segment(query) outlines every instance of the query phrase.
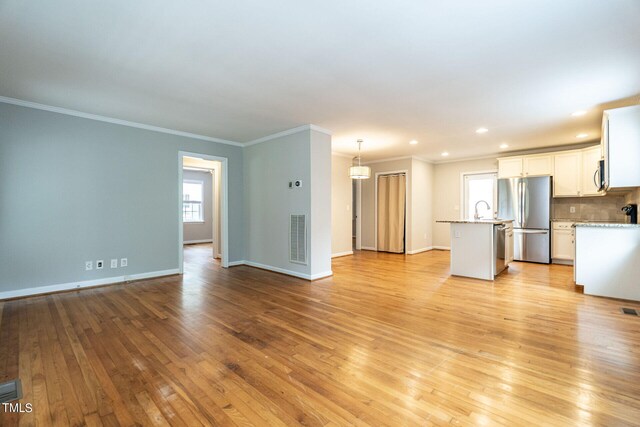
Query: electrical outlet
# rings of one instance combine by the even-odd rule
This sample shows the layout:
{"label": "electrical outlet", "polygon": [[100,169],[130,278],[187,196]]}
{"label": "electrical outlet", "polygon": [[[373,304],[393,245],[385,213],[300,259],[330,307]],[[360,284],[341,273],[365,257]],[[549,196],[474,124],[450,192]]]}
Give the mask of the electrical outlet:
{"label": "electrical outlet", "polygon": [[116,259],[111,259],[110,262],[110,268],[118,268],[118,260]]}
{"label": "electrical outlet", "polygon": [[128,265],[128,259],[126,258],[121,258],[120,261],[120,267],[127,267]]}
{"label": "electrical outlet", "polygon": [[93,270],[93,262],[91,261],[86,261],[85,264],[85,269],[86,271]]}
{"label": "electrical outlet", "polygon": [[455,231],[454,235],[456,239],[457,238],[461,238],[461,232],[459,231]]}
{"label": "electrical outlet", "polygon": [[104,267],[104,260],[97,260],[96,263],[96,269],[103,269]]}
{"label": "electrical outlet", "polygon": [[570,206],[570,210],[569,208],[570,213],[574,213],[576,212],[576,208],[574,206]]}

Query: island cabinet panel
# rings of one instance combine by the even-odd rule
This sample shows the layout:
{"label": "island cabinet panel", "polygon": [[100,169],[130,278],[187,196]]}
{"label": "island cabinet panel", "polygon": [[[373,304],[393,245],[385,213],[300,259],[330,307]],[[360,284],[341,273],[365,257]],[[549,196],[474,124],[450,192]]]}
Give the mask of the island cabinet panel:
{"label": "island cabinet panel", "polygon": [[575,233],[575,254],[574,271],[576,284],[583,286],[585,295],[595,295],[636,301],[640,301],[640,287],[638,281],[640,274],[640,225],[622,224],[576,224]]}
{"label": "island cabinet panel", "polygon": [[459,223],[453,223],[451,227],[451,274],[459,276],[478,278],[488,280],[494,280],[493,266],[494,262],[493,253],[493,225],[489,224]]}

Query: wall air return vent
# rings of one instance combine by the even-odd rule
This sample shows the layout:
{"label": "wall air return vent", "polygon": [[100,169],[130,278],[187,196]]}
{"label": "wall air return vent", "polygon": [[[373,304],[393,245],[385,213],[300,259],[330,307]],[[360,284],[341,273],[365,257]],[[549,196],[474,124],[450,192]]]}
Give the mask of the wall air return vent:
{"label": "wall air return vent", "polygon": [[292,215],[290,217],[290,261],[294,263],[307,264],[306,230],[306,215]]}

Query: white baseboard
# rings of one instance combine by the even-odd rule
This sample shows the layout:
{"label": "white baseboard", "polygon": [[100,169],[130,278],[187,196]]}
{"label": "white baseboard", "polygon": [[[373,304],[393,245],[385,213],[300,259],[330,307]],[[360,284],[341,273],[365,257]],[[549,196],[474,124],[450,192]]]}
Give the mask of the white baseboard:
{"label": "white baseboard", "polygon": [[239,261],[230,261],[228,264],[229,267],[244,265],[246,264],[246,261],[242,260],[237,260]]}
{"label": "white baseboard", "polygon": [[183,244],[194,244],[207,243],[211,243],[214,241],[211,239],[203,239],[201,240],[195,240],[183,241]]}
{"label": "white baseboard", "polygon": [[329,271],[327,271],[310,275],[310,280],[315,280],[324,278],[329,277],[333,275],[333,273],[330,269]]}
{"label": "white baseboard", "polygon": [[429,251],[433,249],[433,247],[429,246],[431,247],[426,247],[411,251],[407,251],[407,254],[411,255],[416,254],[423,252]]}
{"label": "white baseboard", "polygon": [[333,258],[340,257],[344,256],[353,255],[353,251],[344,251],[346,252],[341,252],[335,253],[330,256]]}
{"label": "white baseboard", "polygon": [[437,250],[445,250],[449,251],[450,249],[450,247],[446,246],[432,246],[432,249]]}
{"label": "white baseboard", "polygon": [[374,247],[367,247],[363,246],[362,245],[361,250],[374,251],[378,250]]}
{"label": "white baseboard", "polygon": [[554,264],[569,265],[571,266],[574,265],[574,261],[570,260],[560,259],[552,259],[552,263]]}
{"label": "white baseboard", "polygon": [[331,276],[334,272],[329,271],[318,273],[311,275],[304,273],[297,272],[285,269],[282,268],[245,260],[246,261],[242,261],[243,264],[249,266],[262,269],[279,273],[291,276],[308,280],[316,280],[322,278]]}
{"label": "white baseboard", "polygon": [[165,276],[179,274],[179,268],[159,271],[142,273],[130,275],[119,276],[83,281],[52,285],[34,287],[9,291],[0,292],[0,300],[30,296],[35,295],[65,291],[69,290],[87,288],[105,285],[145,279]]}

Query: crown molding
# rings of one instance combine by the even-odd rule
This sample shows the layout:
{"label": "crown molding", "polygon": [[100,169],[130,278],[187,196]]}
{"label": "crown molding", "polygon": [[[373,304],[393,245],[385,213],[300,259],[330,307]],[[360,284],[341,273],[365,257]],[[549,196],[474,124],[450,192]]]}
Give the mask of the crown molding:
{"label": "crown molding", "polygon": [[319,132],[324,133],[331,136],[332,132],[328,130],[312,124],[307,124],[283,131],[269,135],[253,140],[247,142],[242,145],[246,147],[262,143],[271,140],[294,134],[305,131],[309,131],[311,130]]}
{"label": "crown molding", "polygon": [[332,156],[335,156],[347,158],[351,159],[355,157],[356,156],[353,156],[346,154],[333,151],[332,152]]}
{"label": "crown molding", "polygon": [[496,153],[493,154],[480,156],[471,157],[467,157],[455,159],[441,160],[434,161],[433,164],[437,165],[440,164],[445,164],[459,162],[478,160],[493,158],[497,160],[497,158],[500,156]]}
{"label": "crown molding", "polygon": [[361,163],[364,165],[374,164],[393,161],[406,160],[419,160],[426,163],[433,164],[434,164],[434,162],[428,159],[423,158],[418,156],[412,156],[403,156],[387,158],[376,160]]}
{"label": "crown molding", "polygon": [[235,146],[242,147],[242,143],[187,132],[134,122],[93,114],[82,112],[65,108],[52,106],[8,97],[0,96],[0,102],[62,114],[104,122],[169,134],[211,142]]}

